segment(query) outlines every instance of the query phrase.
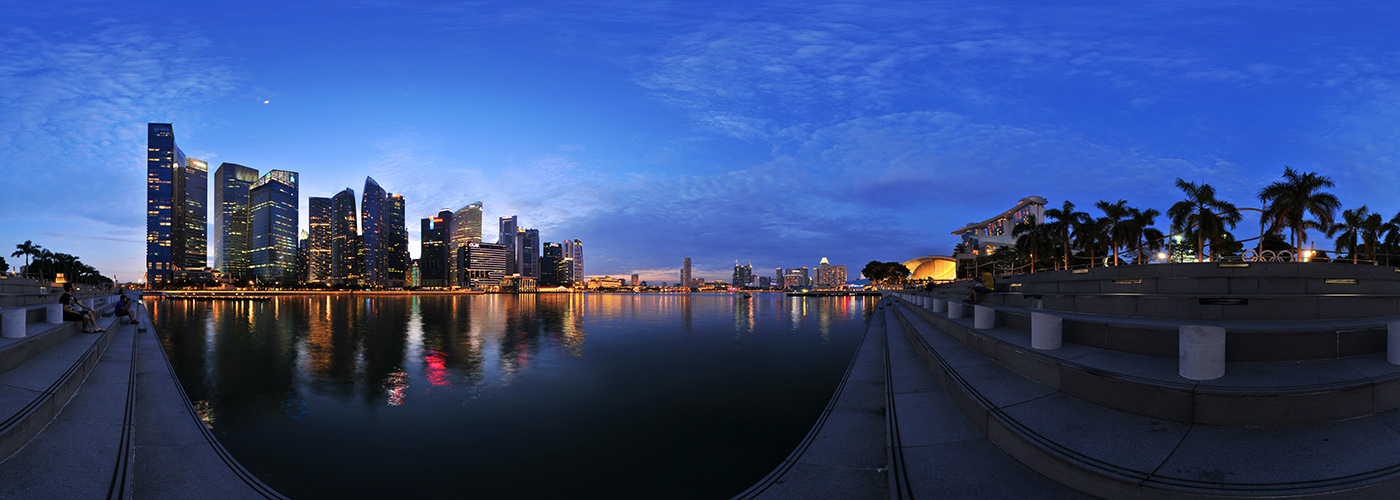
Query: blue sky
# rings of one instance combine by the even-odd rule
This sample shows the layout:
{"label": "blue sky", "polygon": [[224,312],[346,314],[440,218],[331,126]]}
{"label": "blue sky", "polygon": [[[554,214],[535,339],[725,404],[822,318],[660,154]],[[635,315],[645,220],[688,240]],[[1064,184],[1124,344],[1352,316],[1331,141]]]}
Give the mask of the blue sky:
{"label": "blue sky", "polygon": [[[644,279],[674,281],[683,257],[693,257],[698,277],[727,279],[736,258],[769,275],[775,267],[815,266],[822,257],[847,266],[853,279],[864,263],[949,253],[956,240],[949,232],[1034,195],[1091,208],[1094,201],[1125,199],[1131,206],[1164,209],[1180,198],[1174,178],[1210,183],[1224,200],[1257,208],[1256,193],[1290,166],[1331,176],[1345,209],[1364,205],[1389,217],[1400,209],[1394,190],[1400,180],[1400,38],[1392,25],[1398,9],[1384,4],[1176,2],[922,2],[513,2],[154,2],[58,1],[0,6],[0,165],[8,187],[0,202],[0,243],[7,249],[25,240],[74,255],[125,282],[139,277],[144,263],[145,123],[173,122],[179,146],[195,159],[301,172],[303,200],[352,187],[359,194],[367,176],[406,198],[412,253],[418,254],[418,218],[483,200],[489,239],[499,216],[516,214],[547,241],[577,238],[585,242],[588,275],[641,273]],[[1249,217],[1235,231],[1242,239],[1258,235],[1256,219]]]}

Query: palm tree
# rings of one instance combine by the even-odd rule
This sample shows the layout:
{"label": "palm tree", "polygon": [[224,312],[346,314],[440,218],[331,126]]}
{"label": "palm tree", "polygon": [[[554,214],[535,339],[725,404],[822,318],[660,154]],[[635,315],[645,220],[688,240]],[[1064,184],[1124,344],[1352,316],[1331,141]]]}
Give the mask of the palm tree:
{"label": "palm tree", "polygon": [[1398,213],[1382,225],[1382,230],[1383,236],[1382,247],[1387,257],[1387,265],[1392,265],[1392,258],[1396,253],[1400,253],[1400,213]]}
{"label": "palm tree", "polygon": [[1373,265],[1378,265],[1379,261],[1377,253],[1381,238],[1386,229],[1386,225],[1379,213],[1373,213],[1365,218],[1361,227],[1362,231],[1362,240],[1367,250],[1368,255],[1372,261]]}
{"label": "palm tree", "polygon": [[[1196,255],[1198,263],[1204,260],[1203,248],[1207,239],[1218,240],[1222,234],[1227,233],[1226,224],[1232,229],[1242,218],[1237,208],[1232,204],[1215,198],[1215,191],[1213,187],[1203,183],[1199,185],[1176,178],[1176,186],[1186,194],[1186,199],[1178,202],[1168,209],[1167,215],[1171,220],[1173,233],[1194,233],[1196,241]],[[1212,256],[1216,251],[1212,246]]]}
{"label": "palm tree", "polygon": [[1083,219],[1088,217],[1087,213],[1074,211],[1075,205],[1066,199],[1061,208],[1046,209],[1045,214],[1048,219],[1055,219],[1047,224],[1047,231],[1055,241],[1055,245],[1063,245],[1064,257],[1063,263],[1067,270],[1070,266],[1070,257],[1073,249],[1072,234],[1077,226]]}
{"label": "palm tree", "polygon": [[1012,232],[1016,239],[1016,247],[1019,252],[1029,255],[1031,264],[1029,272],[1035,273],[1035,265],[1038,261],[1040,248],[1048,241],[1047,225],[1038,223],[1034,215],[1030,215],[1024,220],[1015,225]]}
{"label": "palm tree", "polygon": [[1124,222],[1126,228],[1128,241],[1136,247],[1136,257],[1134,263],[1140,264],[1144,262],[1143,257],[1144,250],[1151,251],[1159,248],[1164,237],[1161,231],[1153,227],[1156,217],[1160,215],[1159,211],[1151,208],[1140,210],[1136,208],[1129,208],[1129,219]]}
{"label": "palm tree", "polygon": [[1080,212],[1080,217],[1073,223],[1072,236],[1080,248],[1087,251],[1089,255],[1090,267],[1093,267],[1095,252],[1098,242],[1098,236],[1100,232],[1099,221],[1093,218],[1086,213]]}
{"label": "palm tree", "polygon": [[[1283,227],[1288,227],[1292,234],[1292,245],[1296,253],[1307,240],[1306,229],[1316,229],[1328,233],[1333,223],[1333,217],[1340,204],[1336,196],[1320,189],[1335,187],[1330,178],[1312,172],[1300,173],[1286,166],[1282,181],[1277,181],[1263,188],[1257,197],[1266,204],[1263,216],[1269,223],[1271,231]],[[1316,220],[1305,220],[1304,217],[1310,213]]]}
{"label": "palm tree", "polygon": [[1131,215],[1125,201],[1121,199],[1113,203],[1101,200],[1094,205],[1105,213],[1105,217],[1101,219],[1103,222],[1105,234],[1109,243],[1110,250],[1113,254],[1113,265],[1118,266],[1118,252],[1122,242],[1127,239],[1127,228],[1122,223]]}
{"label": "palm tree", "polygon": [[41,246],[33,244],[32,240],[26,240],[24,243],[16,245],[17,250],[10,255],[13,257],[18,257],[23,256],[26,260],[26,264],[25,268],[26,272],[26,277],[30,272],[30,256],[39,256],[42,250]]}
{"label": "palm tree", "polygon": [[1329,234],[1338,233],[1334,240],[1334,247],[1337,252],[1348,251],[1353,260],[1353,264],[1357,263],[1358,255],[1365,219],[1371,215],[1367,207],[1364,205],[1356,209],[1343,210],[1342,215],[1342,222],[1333,225]]}

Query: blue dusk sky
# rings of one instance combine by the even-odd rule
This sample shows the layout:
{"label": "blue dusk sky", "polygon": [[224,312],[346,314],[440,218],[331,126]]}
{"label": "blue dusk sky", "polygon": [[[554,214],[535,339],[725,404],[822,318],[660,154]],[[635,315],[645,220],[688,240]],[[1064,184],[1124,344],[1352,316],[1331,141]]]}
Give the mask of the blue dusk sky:
{"label": "blue dusk sky", "polygon": [[[641,275],[646,280],[675,282],[683,257],[693,257],[697,277],[727,280],[736,259],[766,276],[776,267],[815,266],[824,256],[856,278],[863,263],[950,254],[958,226],[997,214],[1028,195],[1044,196],[1056,207],[1066,198],[1092,214],[1094,201],[1125,199],[1131,206],[1164,210],[1181,197],[1173,179],[1210,183],[1227,202],[1258,208],[1257,192],[1289,166],[1330,176],[1345,209],[1365,205],[1389,218],[1400,206],[1400,34],[1397,7],[1383,2],[849,2],[424,2],[376,0],[195,2],[50,0],[0,3],[0,162],[7,186],[0,200],[0,239],[5,257],[24,240],[73,255],[122,281],[139,280],[144,264],[146,123],[173,122],[178,144],[189,156],[209,161],[300,172],[303,228],[307,196],[330,196],[347,186],[362,194],[366,175],[406,198],[411,252],[419,254],[419,218],[482,200],[488,241],[500,216],[516,214],[546,241],[581,239],[589,275]],[[1257,217],[1248,215],[1235,232],[1241,239],[1258,235]]]}

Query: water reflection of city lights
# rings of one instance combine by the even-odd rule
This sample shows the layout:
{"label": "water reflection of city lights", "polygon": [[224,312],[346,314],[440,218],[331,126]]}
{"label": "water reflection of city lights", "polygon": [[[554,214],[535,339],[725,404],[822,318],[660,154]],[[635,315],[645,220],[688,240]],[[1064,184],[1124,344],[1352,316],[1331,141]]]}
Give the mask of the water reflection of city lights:
{"label": "water reflection of city lights", "polygon": [[434,386],[450,386],[451,382],[448,378],[448,374],[446,362],[447,358],[445,354],[433,348],[429,347],[426,351],[424,358],[426,365],[426,375],[430,384]]}
{"label": "water reflection of city lights", "polygon": [[213,425],[217,418],[217,415],[210,402],[203,400],[193,402],[196,412],[206,428],[213,430]]}
{"label": "water reflection of city lights", "polygon": [[388,396],[387,400],[388,406],[402,406],[405,392],[409,386],[409,381],[408,374],[400,368],[396,368],[394,372],[390,373],[384,382],[383,386]]}
{"label": "water reflection of city lights", "polygon": [[292,419],[300,419],[309,413],[309,405],[306,400],[296,396],[295,392],[287,392],[285,397],[281,404],[281,410],[286,417]]}

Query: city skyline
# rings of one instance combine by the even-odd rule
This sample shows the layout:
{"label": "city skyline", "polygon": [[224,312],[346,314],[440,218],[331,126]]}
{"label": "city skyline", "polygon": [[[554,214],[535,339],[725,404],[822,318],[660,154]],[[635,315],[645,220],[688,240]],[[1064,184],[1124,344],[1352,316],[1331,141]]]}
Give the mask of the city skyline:
{"label": "city skyline", "polygon": [[[1172,179],[1210,183],[1223,200],[1257,207],[1256,194],[1288,166],[1332,177],[1344,209],[1362,206],[1391,215],[1400,204],[1384,187],[1400,181],[1396,109],[1400,72],[1391,63],[1393,5],[1331,7],[1301,2],[1264,6],[1152,4],[1067,7],[1009,2],[840,4],[722,3],[709,6],[561,3],[534,10],[510,4],[302,4],[291,10],[257,2],[223,5],[62,1],[41,6],[0,6],[7,25],[0,28],[0,163],[17,183],[0,203],[0,243],[28,241],[75,256],[122,281],[135,281],[145,269],[145,124],[174,123],[185,154],[206,163],[302,173],[299,228],[309,228],[306,197],[359,186],[368,175],[405,196],[410,251],[419,249],[421,233],[411,220],[480,200],[495,214],[519,214],[521,226],[589,242],[589,274],[674,281],[680,257],[693,256],[695,277],[726,279],[736,258],[760,268],[811,266],[824,256],[853,269],[867,263],[947,254],[958,239],[948,233],[1032,195],[1087,207],[1106,199],[1162,210],[1180,198]],[[1254,237],[1246,219],[1236,233]],[[200,30],[170,30],[194,22]]]}

